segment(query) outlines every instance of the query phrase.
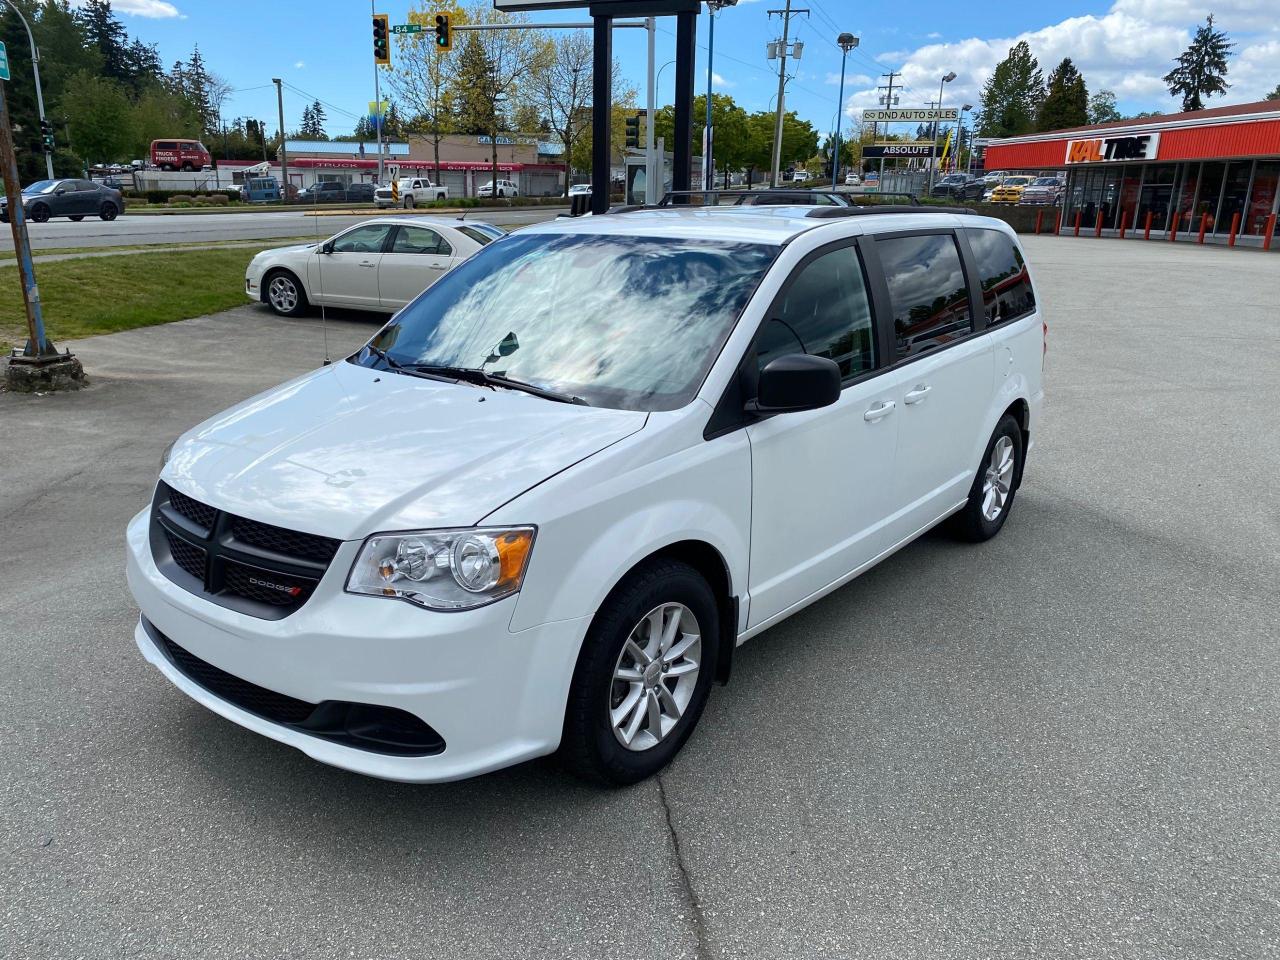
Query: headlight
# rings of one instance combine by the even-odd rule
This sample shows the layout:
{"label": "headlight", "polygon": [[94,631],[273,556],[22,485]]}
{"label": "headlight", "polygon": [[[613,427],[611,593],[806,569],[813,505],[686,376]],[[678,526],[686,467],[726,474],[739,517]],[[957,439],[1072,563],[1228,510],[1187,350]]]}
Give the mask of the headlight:
{"label": "headlight", "polygon": [[176,439],[168,444],[163,451],[160,457],[160,470],[162,471],[169,461],[172,451],[176,443]]}
{"label": "headlight", "polygon": [[520,591],[536,531],[534,527],[508,528],[467,528],[419,531],[374,535],[365,541],[346,581],[347,593],[401,599],[430,609],[451,611],[479,607]]}

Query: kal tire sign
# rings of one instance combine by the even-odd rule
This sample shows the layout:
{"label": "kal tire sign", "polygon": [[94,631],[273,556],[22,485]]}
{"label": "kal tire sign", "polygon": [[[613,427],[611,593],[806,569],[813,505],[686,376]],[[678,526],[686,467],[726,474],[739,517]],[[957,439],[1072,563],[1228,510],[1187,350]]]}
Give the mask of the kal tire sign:
{"label": "kal tire sign", "polygon": [[1155,160],[1158,152],[1159,133],[1072,140],[1067,142],[1065,162],[1069,165],[1073,164]]}

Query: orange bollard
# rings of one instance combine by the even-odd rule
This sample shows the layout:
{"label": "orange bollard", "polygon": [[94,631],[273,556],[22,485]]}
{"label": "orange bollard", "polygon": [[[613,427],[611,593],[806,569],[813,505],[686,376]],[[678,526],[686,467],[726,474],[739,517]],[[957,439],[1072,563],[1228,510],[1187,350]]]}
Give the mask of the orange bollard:
{"label": "orange bollard", "polygon": [[1264,233],[1263,250],[1270,251],[1277,221],[1277,214],[1271,214],[1267,219]]}
{"label": "orange bollard", "polygon": [[1038,209],[1037,214],[1034,233],[1037,235],[1041,234],[1041,229],[1043,217],[1044,209]]}
{"label": "orange bollard", "polygon": [[1100,238],[1103,227],[1103,212],[1099,210],[1095,227],[1095,238]]}
{"label": "orange bollard", "polygon": [[1241,214],[1238,210],[1233,216],[1229,235],[1228,246],[1233,248],[1236,244],[1236,240],[1241,220]]}
{"label": "orange bollard", "polygon": [[1201,214],[1202,215],[1197,242],[1202,245],[1207,231],[1208,221],[1208,213]]}
{"label": "orange bollard", "polygon": [[1180,222],[1181,215],[1180,211],[1175,211],[1169,235],[1169,242],[1175,242],[1177,233]]}
{"label": "orange bollard", "polygon": [[1059,234],[1061,230],[1061,224],[1063,211],[1060,207],[1056,212],[1054,230],[1055,235]]}
{"label": "orange bollard", "polygon": [[1074,236],[1079,237],[1081,226],[1082,212],[1077,209],[1074,224]]}
{"label": "orange bollard", "polygon": [[1144,239],[1150,241],[1150,235],[1153,219],[1153,212],[1149,210],[1145,220],[1145,224]]}
{"label": "orange bollard", "polygon": [[1123,240],[1125,238],[1128,222],[1128,210],[1122,210],[1122,213],[1119,230],[1119,238]]}

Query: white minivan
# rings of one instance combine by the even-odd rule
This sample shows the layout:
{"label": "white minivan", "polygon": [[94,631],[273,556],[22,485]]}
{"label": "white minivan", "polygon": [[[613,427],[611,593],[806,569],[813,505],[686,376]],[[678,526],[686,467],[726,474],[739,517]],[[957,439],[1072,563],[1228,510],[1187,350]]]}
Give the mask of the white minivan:
{"label": "white minivan", "polygon": [[608,783],[632,783],[662,768],[692,733],[715,681],[727,682],[735,647],[837,588],[942,521],[970,542],[993,537],[1008,518],[1040,416],[1045,335],[1030,274],[1014,233],[1002,222],[961,212],[910,212],[911,207],[674,207],[541,223],[491,243],[413,300],[356,353],[244,402],[183,434],[168,451],[152,501],[128,526],[128,581],[142,611],[134,639],[145,657],[186,694],[226,718],[338,767],[388,779],[423,782],[468,777],[558,750],[571,771]]}

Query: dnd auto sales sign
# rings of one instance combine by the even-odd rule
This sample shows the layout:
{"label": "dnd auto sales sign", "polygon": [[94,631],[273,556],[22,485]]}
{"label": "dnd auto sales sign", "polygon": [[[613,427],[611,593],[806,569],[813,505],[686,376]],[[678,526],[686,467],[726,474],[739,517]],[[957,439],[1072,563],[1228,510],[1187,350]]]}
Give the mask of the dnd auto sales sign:
{"label": "dnd auto sales sign", "polygon": [[1065,164],[1096,163],[1153,160],[1158,156],[1159,132],[1141,135],[1124,135],[1067,141]]}

